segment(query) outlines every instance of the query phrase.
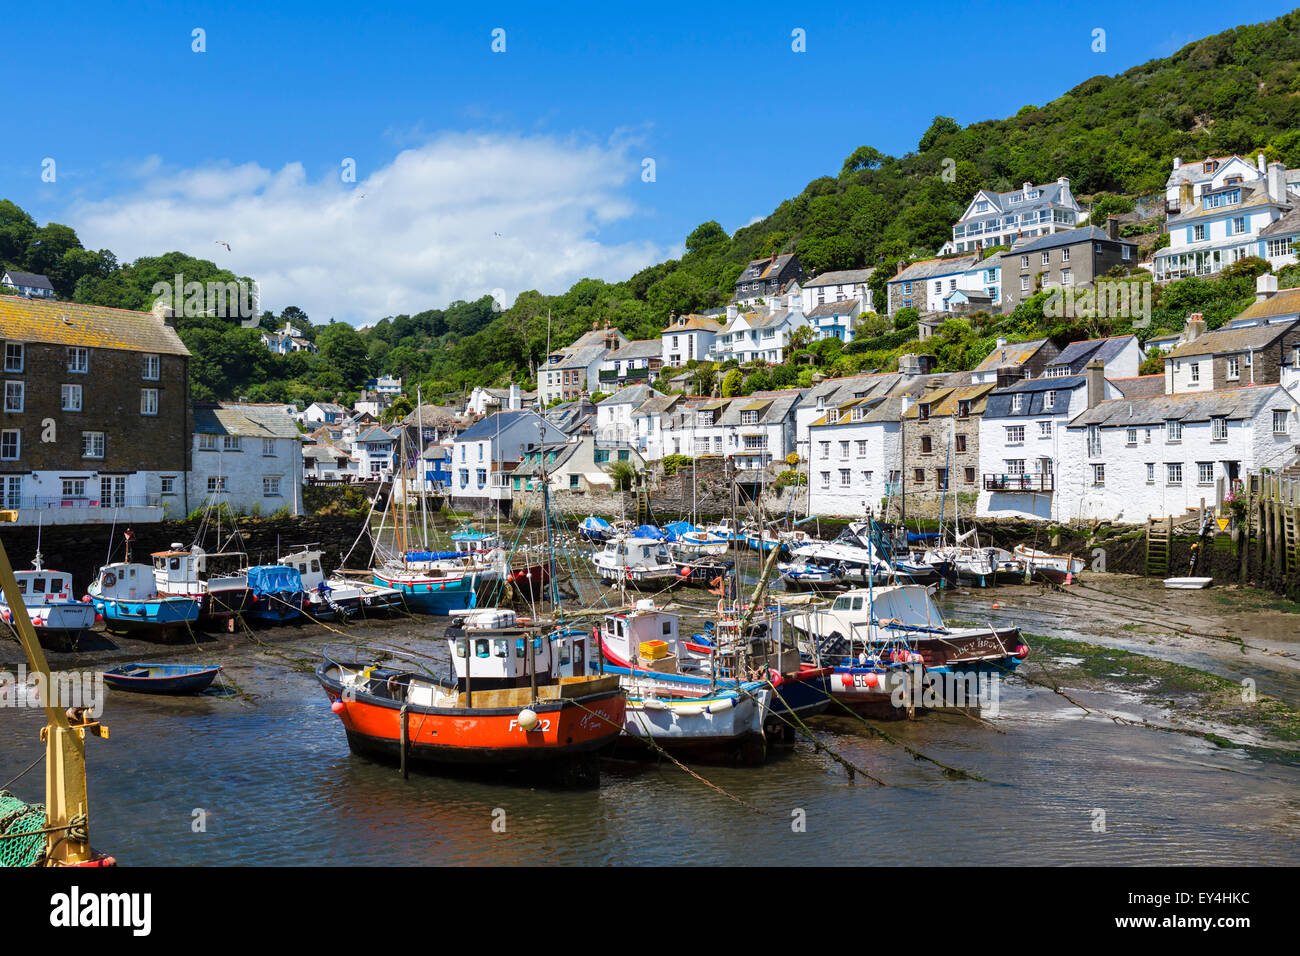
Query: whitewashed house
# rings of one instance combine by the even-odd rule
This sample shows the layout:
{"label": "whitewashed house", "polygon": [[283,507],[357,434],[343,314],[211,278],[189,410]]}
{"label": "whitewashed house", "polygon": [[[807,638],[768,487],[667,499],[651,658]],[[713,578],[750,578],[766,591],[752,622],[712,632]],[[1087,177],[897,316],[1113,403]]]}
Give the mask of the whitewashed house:
{"label": "whitewashed house", "polygon": [[632,442],[645,461],[658,461],[665,455],[664,446],[664,424],[670,421],[674,411],[681,400],[680,393],[650,398],[631,412],[632,430]]}
{"label": "whitewashed house", "polygon": [[1103,363],[1095,358],[1083,373],[1024,380],[988,394],[979,429],[980,490],[976,508],[977,516],[1064,520],[1058,511],[1062,493],[1057,481],[1063,455],[1077,454],[1078,435],[1068,435],[1066,429],[1072,420],[1105,399],[1121,396],[1119,389],[1105,379]]}
{"label": "whitewashed house", "polygon": [[1058,469],[1057,520],[1100,518],[1138,524],[1150,517],[1181,516],[1204,503],[1212,507],[1246,474],[1264,467],[1282,469],[1294,459],[1299,404],[1280,384],[1133,398],[1114,398],[1087,410],[1069,424]]}
{"label": "whitewashed house", "polygon": [[937,258],[918,261],[907,266],[887,283],[888,314],[892,316],[904,308],[912,308],[922,313],[936,313],[946,311],[946,301],[950,295],[968,283],[967,274],[981,262],[978,254],[946,258]]}
{"label": "whitewashed house", "polygon": [[360,476],[359,461],[347,451],[334,445],[315,443],[308,443],[303,445],[304,477],[307,482],[318,481],[357,481]]}
{"label": "whitewashed house", "polygon": [[337,403],[319,402],[313,402],[304,411],[303,420],[310,425],[326,424],[331,425],[340,424],[351,418],[353,414],[349,409]]}
{"label": "whitewashed house", "polygon": [[452,442],[451,471],[451,488],[452,506],[482,511],[501,510],[508,513],[510,506],[509,475],[520,462],[526,447],[544,443],[548,446],[563,447],[570,437],[560,428],[531,409],[498,412],[483,419],[461,432]]}
{"label": "whitewashed house", "polygon": [[34,298],[51,299],[55,298],[55,291],[49,279],[45,275],[28,273],[12,270],[6,270],[0,277],[0,286],[24,296]]}
{"label": "whitewashed house", "polygon": [[398,443],[398,435],[378,426],[372,426],[359,434],[352,443],[353,454],[357,457],[359,473],[365,480],[380,480],[392,474],[397,466]]}
{"label": "whitewashed house", "polygon": [[1024,183],[1021,189],[1003,193],[982,189],[977,192],[952,230],[952,239],[942,247],[939,254],[974,252],[999,246],[1009,246],[1019,239],[1074,229],[1082,217],[1082,209],[1072,195],[1068,178],[1061,177],[1055,183],[1039,185]]}
{"label": "whitewashed house", "polygon": [[663,364],[662,353],[662,343],[660,339],[631,341],[622,347],[605,355],[602,360],[599,372],[600,390],[607,393],[625,386],[640,383],[649,383],[656,378]]}
{"label": "whitewashed house", "polygon": [[806,319],[814,334],[814,339],[838,338],[846,344],[852,343],[857,334],[860,316],[870,311],[868,304],[868,295],[855,298],[828,302],[815,306],[806,313]]}
{"label": "whitewashed house", "polygon": [[714,357],[716,339],[724,329],[724,325],[707,316],[695,314],[671,316],[661,335],[662,366],[680,367],[692,360],[705,360]]}
{"label": "whitewashed house", "polygon": [[557,400],[570,401],[584,393],[591,394],[600,390],[600,368],[606,356],[628,345],[631,340],[618,329],[597,324],[568,346],[552,351],[538,370],[538,394],[543,407]]}
{"label": "whitewashed house", "polygon": [[871,291],[867,283],[875,270],[870,268],[866,269],[827,272],[805,282],[801,286],[804,314],[810,314],[817,306],[854,300],[863,300],[863,312],[874,311]]}
{"label": "whitewashed house", "polygon": [[791,337],[796,329],[809,325],[802,311],[802,296],[791,295],[774,295],[766,308],[760,306],[758,311],[739,313],[734,306],[728,308],[729,321],[717,338],[714,350],[714,358],[719,361],[735,359],[742,363],[757,361],[778,364],[784,361],[790,346]]}
{"label": "whitewashed house", "polygon": [[850,400],[824,408],[822,415],[811,422],[808,430],[811,453],[806,466],[808,477],[808,507],[811,514],[826,516],[861,517],[869,511],[878,513],[884,499],[898,492],[902,457],[901,418],[915,397],[904,393],[894,395],[882,394]]}
{"label": "whitewashed house", "polygon": [[1100,362],[1106,379],[1129,378],[1138,376],[1140,366],[1145,356],[1137,337],[1133,334],[1072,342],[1049,360],[1042,373],[1043,377],[1064,377],[1081,375],[1094,362]]}
{"label": "whitewashed house", "polygon": [[285,413],[283,406],[239,403],[195,404],[192,467],[186,476],[189,506],[193,509],[209,501],[223,503],[237,512],[270,514],[285,509],[294,516],[303,514],[301,490],[304,476],[302,437],[295,422]]}
{"label": "whitewashed house", "polygon": [[496,411],[509,411],[518,410],[533,403],[537,398],[537,392],[522,392],[517,384],[512,383],[508,388],[492,388],[477,386],[472,390],[467,402],[466,413],[480,417]]}
{"label": "whitewashed house", "polygon": [[633,411],[643,405],[649,399],[663,395],[646,384],[638,384],[622,388],[605,398],[596,405],[596,421],[595,434],[601,441],[628,443],[635,442],[635,430],[632,418]]}

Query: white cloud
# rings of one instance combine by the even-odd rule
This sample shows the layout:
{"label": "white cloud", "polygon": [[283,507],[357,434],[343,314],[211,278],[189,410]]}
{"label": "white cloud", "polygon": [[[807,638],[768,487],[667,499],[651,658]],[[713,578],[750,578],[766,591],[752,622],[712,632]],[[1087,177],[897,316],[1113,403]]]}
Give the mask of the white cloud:
{"label": "white cloud", "polygon": [[547,136],[448,134],[399,153],[389,164],[373,172],[358,167],[356,185],[340,183],[338,172],[313,182],[298,162],[273,171],[254,163],[177,169],[152,156],[139,162],[135,189],[109,199],[75,205],[66,215],[88,248],[110,248],[124,261],[178,249],[258,280],[264,308],[298,305],[319,322],[332,316],[356,322],[446,305],[504,289],[508,305],[523,289],[560,292],[585,275],[617,281],[666,256],[651,242],[601,243],[599,228],[637,213],[624,188],[638,179],[639,161],[627,152],[627,143],[593,144]]}

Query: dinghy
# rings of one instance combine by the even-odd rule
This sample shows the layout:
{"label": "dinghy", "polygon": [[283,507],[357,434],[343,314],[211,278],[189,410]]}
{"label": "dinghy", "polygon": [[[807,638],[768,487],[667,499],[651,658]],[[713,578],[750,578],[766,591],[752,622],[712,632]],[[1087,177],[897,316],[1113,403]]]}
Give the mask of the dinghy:
{"label": "dinghy", "polygon": [[116,689],[141,693],[179,695],[200,693],[210,685],[222,669],[221,665],[197,665],[129,663],[104,671],[103,676],[105,683]]}

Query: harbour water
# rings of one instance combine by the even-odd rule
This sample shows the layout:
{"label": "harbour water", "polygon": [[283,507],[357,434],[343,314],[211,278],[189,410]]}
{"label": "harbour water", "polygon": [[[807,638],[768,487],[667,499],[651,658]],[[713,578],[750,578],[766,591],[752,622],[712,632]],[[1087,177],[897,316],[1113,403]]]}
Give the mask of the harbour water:
{"label": "harbour water", "polygon": [[[87,743],[93,843],[127,865],[468,864],[1105,864],[1300,863],[1300,766],[1253,750],[1222,748],[1200,737],[1123,724],[1085,712],[1049,690],[1012,679],[1002,683],[999,714],[985,724],[949,711],[881,725],[893,738],[984,780],[953,780],[848,718],[817,718],[813,728],[828,746],[888,785],[848,777],[843,768],[803,739],[759,768],[699,765],[692,768],[752,810],[666,762],[604,762],[599,790],[552,790],[528,780],[413,774],[405,781],[396,768],[353,756],[309,664],[333,633],[304,629],[221,656],[236,695],[162,699],[111,691],[103,719],[111,727],[111,740]],[[39,755],[40,711],[11,709],[0,714],[0,780],[8,779]],[[441,621],[420,618],[351,630],[356,636],[432,647]],[[1134,693],[1072,690],[1080,702],[1131,718],[1160,720],[1160,709]],[[989,606],[983,594],[944,598],[951,617]],[[42,799],[40,767],[9,787],[30,802]],[[998,596],[1013,608],[1032,605],[1036,588],[1002,588]],[[177,648],[174,660],[211,660],[214,651]]]}

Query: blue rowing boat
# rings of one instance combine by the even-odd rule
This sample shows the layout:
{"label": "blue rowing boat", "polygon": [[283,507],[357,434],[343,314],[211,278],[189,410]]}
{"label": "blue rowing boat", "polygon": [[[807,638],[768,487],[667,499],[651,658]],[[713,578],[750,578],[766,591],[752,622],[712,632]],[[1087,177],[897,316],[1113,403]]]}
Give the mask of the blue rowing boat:
{"label": "blue rowing boat", "polygon": [[105,671],[103,675],[105,683],[116,689],[142,693],[178,695],[199,693],[207,688],[222,669],[221,665],[198,665],[129,663]]}

